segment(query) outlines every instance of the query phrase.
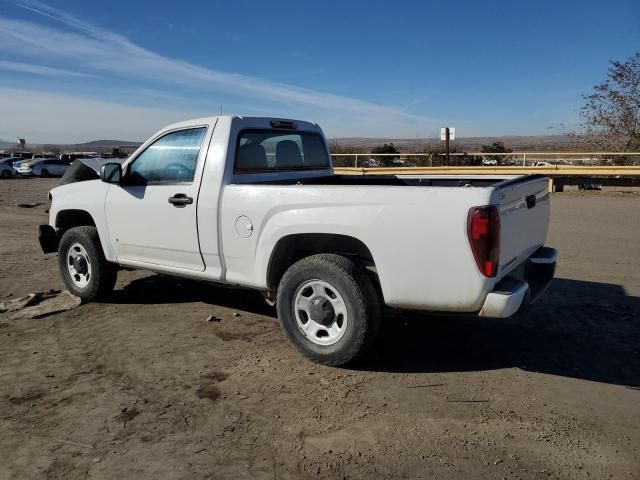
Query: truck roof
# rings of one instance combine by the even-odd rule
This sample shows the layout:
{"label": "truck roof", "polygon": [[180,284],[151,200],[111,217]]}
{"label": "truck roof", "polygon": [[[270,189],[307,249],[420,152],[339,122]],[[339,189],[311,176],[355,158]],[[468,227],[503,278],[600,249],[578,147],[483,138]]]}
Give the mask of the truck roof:
{"label": "truck roof", "polygon": [[218,115],[216,116],[204,117],[186,120],[163,127],[160,131],[172,130],[199,124],[210,124],[215,122],[220,119],[227,119],[231,121],[235,119],[244,120],[253,124],[263,121],[289,121],[294,122],[300,126],[318,128],[320,128],[318,123],[288,118],[272,117],[246,116],[237,115]]}

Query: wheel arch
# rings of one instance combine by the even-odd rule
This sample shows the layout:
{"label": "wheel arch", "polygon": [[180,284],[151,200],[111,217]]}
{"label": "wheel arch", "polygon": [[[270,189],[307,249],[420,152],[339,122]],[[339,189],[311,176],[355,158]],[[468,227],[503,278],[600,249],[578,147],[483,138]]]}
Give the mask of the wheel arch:
{"label": "wheel arch", "polygon": [[372,253],[368,246],[361,240],[349,235],[325,233],[298,233],[286,235],[278,240],[271,252],[267,266],[266,283],[269,292],[275,292],[280,280],[288,268],[300,259],[310,256],[323,253],[332,253],[350,258],[367,270],[372,276],[377,289],[380,290],[380,285],[377,276],[375,261]]}
{"label": "wheel arch", "polygon": [[72,228],[83,226],[91,226],[96,228],[104,255],[110,261],[115,261],[113,254],[107,241],[108,237],[105,231],[106,225],[96,222],[94,217],[88,210],[75,208],[65,208],[56,213],[54,226],[56,231],[56,235],[59,242],[65,232]]}
{"label": "wheel arch", "polygon": [[80,209],[67,209],[57,212],[55,220],[55,226],[60,238],[68,229],[80,226],[92,226],[96,227],[96,223],[92,216],[88,211]]}

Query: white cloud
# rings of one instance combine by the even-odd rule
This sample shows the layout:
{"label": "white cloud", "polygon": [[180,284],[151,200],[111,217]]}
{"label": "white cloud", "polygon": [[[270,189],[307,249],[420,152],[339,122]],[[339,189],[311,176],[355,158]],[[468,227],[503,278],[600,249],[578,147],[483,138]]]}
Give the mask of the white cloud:
{"label": "white cloud", "polygon": [[39,65],[8,61],[4,61],[0,60],[0,70],[4,70],[48,76],[62,76],[91,78],[95,78],[96,76],[91,74],[69,70]]}
{"label": "white cloud", "polygon": [[26,137],[28,143],[78,143],[99,139],[144,140],[154,132],[167,124],[186,119],[202,116],[204,112],[192,110],[178,110],[130,106],[67,95],[30,90],[6,88],[0,87],[0,112],[12,112],[11,115],[0,115],[0,137],[7,139]]}
{"label": "white cloud", "polygon": [[[190,100],[196,95],[233,104],[236,99],[242,98],[245,103],[255,103],[255,110],[273,109],[273,115],[304,117],[324,124],[330,135],[364,135],[373,136],[412,135],[417,131],[433,130],[435,124],[428,119],[407,113],[404,107],[387,106],[357,99],[271,81],[246,75],[221,71],[192,64],[184,61],[163,56],[138,46],[123,36],[83,21],[66,13],[35,0],[25,0],[16,3],[24,8],[61,24],[61,29],[32,22],[15,20],[0,16],[0,29],[6,40],[0,43],[0,53],[11,54],[18,49],[22,55],[34,59],[32,63],[22,65],[22,72],[54,75],[58,72],[73,72],[77,75],[98,75],[116,80],[119,86],[112,88],[127,96],[121,83],[128,82],[137,88],[142,85],[175,94],[177,85],[193,92],[184,99]],[[56,68],[37,64],[38,60],[48,65],[55,64]],[[235,113],[251,114],[247,110]],[[0,129],[0,135],[7,133]],[[81,103],[87,100],[77,99]]]}

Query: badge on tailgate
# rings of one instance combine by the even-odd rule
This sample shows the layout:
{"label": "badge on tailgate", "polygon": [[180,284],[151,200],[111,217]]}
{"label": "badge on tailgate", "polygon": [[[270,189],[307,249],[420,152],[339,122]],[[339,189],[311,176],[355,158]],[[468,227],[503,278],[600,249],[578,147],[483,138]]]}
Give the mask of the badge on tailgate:
{"label": "badge on tailgate", "polygon": [[530,209],[535,207],[536,205],[536,195],[534,194],[527,196],[526,199],[527,208]]}

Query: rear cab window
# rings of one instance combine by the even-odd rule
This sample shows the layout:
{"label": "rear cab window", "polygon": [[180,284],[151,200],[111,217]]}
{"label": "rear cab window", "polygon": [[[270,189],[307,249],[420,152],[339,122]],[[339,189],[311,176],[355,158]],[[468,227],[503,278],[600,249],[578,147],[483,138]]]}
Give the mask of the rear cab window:
{"label": "rear cab window", "polygon": [[266,129],[262,130],[254,129],[246,129],[239,132],[236,148],[234,171],[241,174],[266,172],[310,170],[326,169],[330,168],[330,160],[323,137],[318,133],[314,132]]}

